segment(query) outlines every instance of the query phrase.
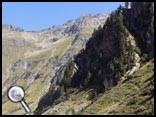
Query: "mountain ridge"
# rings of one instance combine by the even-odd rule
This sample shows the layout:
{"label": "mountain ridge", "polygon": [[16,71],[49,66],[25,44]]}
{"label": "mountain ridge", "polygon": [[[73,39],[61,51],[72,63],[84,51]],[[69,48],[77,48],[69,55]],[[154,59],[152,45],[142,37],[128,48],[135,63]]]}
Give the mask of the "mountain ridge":
{"label": "mountain ridge", "polygon": [[[62,74],[57,76],[56,90],[51,90],[56,86],[51,86],[48,92],[41,99],[34,113],[35,114],[41,114],[48,110],[46,108],[50,109],[48,107],[52,106],[52,110],[53,109],[62,102],[65,101],[64,104],[69,101],[68,97],[69,97],[75,94],[74,92],[82,92],[87,90],[91,90],[89,96],[89,100],[93,101],[92,103],[88,102],[86,107],[91,106],[94,101],[100,93],[103,93],[105,96],[105,92],[110,90],[114,87],[116,87],[121,80],[125,81],[138,70],[140,69],[141,65],[147,62],[153,58],[147,57],[151,54],[153,55],[154,50],[151,50],[150,53],[146,53],[147,55],[143,57],[144,49],[147,50],[146,46],[143,47],[139,46],[143,43],[145,45],[151,45],[150,49],[155,45],[152,43],[154,31],[153,26],[152,28],[153,23],[151,20],[153,15],[153,3],[148,2],[146,3],[142,3],[134,2],[132,4],[132,8],[124,8],[120,6],[116,11],[112,12],[110,16],[107,20],[103,27],[99,27],[98,29],[93,32],[92,36],[86,45],[86,48],[81,51],[74,59],[74,60],[69,62],[66,66],[65,70]],[[152,23],[151,25],[147,25],[151,32],[145,39],[149,42],[144,41],[144,36],[139,37],[135,35],[141,35],[144,31],[143,27],[138,31],[132,32],[131,27],[135,28],[136,22],[139,23],[140,26],[148,22]],[[127,11],[131,12],[132,18],[127,19],[125,14]],[[143,17],[147,16],[147,13],[149,18],[144,19],[141,23],[140,21]],[[75,109],[73,106],[70,110],[70,112],[75,113]],[[132,20],[134,23],[128,26],[127,22]],[[83,110],[76,109],[76,114],[82,114],[78,112]],[[149,97],[153,98],[153,94],[149,93],[148,94]],[[151,88],[149,92],[152,92],[153,88],[153,85],[150,85]],[[49,110],[48,114],[54,114],[54,111],[50,112]],[[134,111],[129,111],[133,114],[138,114]],[[63,109],[59,107],[60,109],[65,111],[65,112],[69,110]],[[153,112],[152,108],[149,113]],[[144,107],[142,111],[146,111]],[[148,14],[149,9],[150,9],[150,13]],[[55,110],[57,115],[58,111]],[[140,13],[144,12],[144,14]],[[152,79],[155,77],[151,77]]]}
{"label": "mountain ridge", "polygon": [[[31,91],[34,96],[28,97],[26,95],[26,101],[31,104],[30,106],[33,111],[40,97],[45,93],[49,86],[52,78],[55,76],[55,72],[63,65],[67,62],[71,60],[81,49],[85,47],[85,44],[88,40],[91,35],[93,30],[99,26],[99,22],[104,23],[108,16],[109,15],[98,15],[102,19],[98,22],[96,22],[87,27],[85,26],[87,22],[94,21],[98,20],[98,16],[94,17],[91,16],[91,18],[86,20],[84,15],[81,19],[78,24],[75,20],[71,25],[69,21],[66,25],[64,25],[43,31],[35,32],[24,32],[26,31],[21,32],[17,30],[11,29],[3,30],[4,28],[2,27],[2,54],[3,54],[2,58],[3,62],[2,66],[3,66],[2,84],[3,86],[2,91],[3,113],[13,113],[17,112],[21,113],[22,109],[17,109],[16,105],[12,104],[8,101],[6,96],[6,92],[9,87],[13,85],[19,85],[23,87],[26,91],[27,95],[31,95]],[[71,30],[76,27],[76,31]],[[34,99],[38,98],[38,100]],[[9,108],[7,108],[9,104]]]}
{"label": "mountain ridge", "polygon": [[32,111],[29,115],[80,115],[87,114],[94,115],[99,114],[103,115],[110,114],[118,114],[122,115],[127,114],[154,115],[154,33],[154,2],[132,2],[130,8],[127,1],[124,7],[120,6],[109,15],[102,15],[98,14],[94,16],[87,14],[78,18],[74,21],[68,20],[64,25],[58,26],[37,32],[21,32],[16,29],[12,29],[17,31],[2,31],[3,72],[2,77],[3,85],[2,94],[2,113],[5,114],[26,114],[25,113],[20,104],[13,104],[7,99],[6,92],[9,86],[16,85],[22,86],[26,94],[25,99]]}
{"label": "mountain ridge", "polygon": [[22,28],[21,28],[18,26],[17,26],[10,24],[2,24],[2,29],[5,30],[9,30],[16,31],[25,32],[23,31],[28,32],[38,32],[50,30],[54,28],[55,27],[60,27],[61,26],[70,24],[72,22],[77,21],[81,19],[89,17],[92,18],[96,18],[104,16],[106,16],[106,18],[108,14],[104,14],[100,13],[93,15],[89,13],[86,13],[86,14],[79,17],[74,20],[72,19],[68,20],[64,23],[61,25],[52,25],[51,27],[43,29],[37,30],[30,30],[26,31]]}

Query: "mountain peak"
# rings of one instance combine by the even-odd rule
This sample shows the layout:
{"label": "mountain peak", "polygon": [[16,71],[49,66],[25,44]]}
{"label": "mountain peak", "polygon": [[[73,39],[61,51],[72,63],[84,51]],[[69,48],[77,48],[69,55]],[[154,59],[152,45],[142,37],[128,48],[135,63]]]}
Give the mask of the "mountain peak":
{"label": "mountain peak", "polygon": [[86,17],[90,17],[93,16],[89,13],[86,13],[85,15]]}
{"label": "mountain peak", "polygon": [[15,31],[23,32],[24,30],[18,27],[16,27],[12,25],[7,24],[3,24],[2,27],[4,30]]}

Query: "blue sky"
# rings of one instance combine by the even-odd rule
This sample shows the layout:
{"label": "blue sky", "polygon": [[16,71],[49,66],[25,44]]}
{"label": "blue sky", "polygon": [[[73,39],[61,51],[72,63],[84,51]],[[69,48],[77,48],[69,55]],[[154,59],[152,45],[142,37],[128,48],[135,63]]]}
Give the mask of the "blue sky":
{"label": "blue sky", "polygon": [[2,7],[2,24],[10,24],[21,28],[27,31],[30,30],[39,30],[48,28],[54,25],[59,26],[57,25],[61,25],[67,21],[71,19],[73,19],[73,20],[79,17],[80,16],[87,14],[85,13],[90,13],[93,15],[100,13],[104,13],[106,14],[110,13],[117,8],[121,3],[122,7],[124,4],[124,2],[36,2],[38,3],[30,2],[3,2]]}

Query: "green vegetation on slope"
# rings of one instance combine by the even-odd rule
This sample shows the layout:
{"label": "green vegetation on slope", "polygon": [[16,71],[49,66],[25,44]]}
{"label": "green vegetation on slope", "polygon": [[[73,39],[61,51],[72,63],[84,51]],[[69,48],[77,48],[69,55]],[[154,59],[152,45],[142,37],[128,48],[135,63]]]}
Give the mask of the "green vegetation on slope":
{"label": "green vegetation on slope", "polygon": [[132,114],[145,115],[145,114],[149,115],[154,114],[154,63],[150,61],[150,62],[147,63],[139,69],[132,75],[128,77],[125,81],[121,82],[115,87],[105,93],[101,96],[91,105],[80,113],[78,114]]}
{"label": "green vegetation on slope", "polygon": [[6,73],[6,68],[8,68],[8,64],[9,65],[14,62],[18,60],[20,60],[24,58],[24,54],[27,50],[32,49],[34,49],[34,45],[27,42],[23,40],[19,39],[15,39],[7,38],[3,37],[2,40],[2,53],[3,57],[2,55],[3,64],[2,62],[3,73]]}
{"label": "green vegetation on slope", "polygon": [[124,23],[125,25],[133,35],[136,39],[138,45],[142,53],[141,56],[145,55],[144,56],[145,60],[147,61],[153,57],[154,57],[154,24],[154,2],[132,2],[131,7],[133,8],[129,9],[124,9],[123,16],[124,14]]}
{"label": "green vegetation on slope", "polygon": [[123,23],[123,17],[122,13],[118,12],[114,13],[113,12],[107,20],[106,23],[103,27],[99,26],[98,30],[94,30],[92,36],[86,45],[86,46],[85,50],[82,50],[75,58],[74,62],[78,67],[78,71],[72,76],[67,74],[72,74],[74,67],[66,70],[64,77],[64,83],[58,84],[59,85],[64,85],[65,89],[66,87],[75,88],[91,88],[95,89],[98,93],[103,92],[110,88],[111,87],[116,85],[117,83],[127,70],[131,69],[134,65],[134,51],[135,47],[132,46],[128,39],[130,35],[129,31],[126,28]]}
{"label": "green vegetation on slope", "polygon": [[[148,100],[152,100],[154,86],[147,85],[145,81],[150,77],[154,77],[154,72],[148,72],[146,77],[146,72],[147,72],[145,68],[140,69],[137,73],[142,73],[136,80],[134,75],[128,77],[129,80],[124,81],[124,83],[120,83],[123,76],[130,71],[135,71],[140,65],[140,57],[142,57],[142,65],[146,61],[149,61],[152,57],[148,59],[147,58],[146,52],[144,56],[144,50],[147,50],[146,46],[149,46],[148,41],[144,41],[143,43],[145,46],[141,47],[139,46],[144,39],[141,34],[147,29],[146,25],[142,31],[135,30],[135,34],[131,29],[135,28],[147,23],[147,22],[151,22],[151,17],[150,19],[141,17],[141,12],[146,12],[143,16],[147,15],[149,8],[144,6],[154,4],[152,3],[146,3],[142,4],[134,3],[135,7],[131,8],[133,9],[119,7],[114,13],[113,11],[103,27],[99,27],[98,30],[94,30],[92,36],[86,45],[86,48],[84,49],[76,56],[74,61],[68,63],[65,70],[63,75],[57,75],[58,80],[56,86],[57,84],[58,90],[55,92],[51,92],[54,90],[49,90],[46,96],[40,102],[36,110],[35,114],[42,114],[41,110],[53,104],[54,100],[56,100],[63,94],[70,94],[68,90],[77,89],[81,91],[92,89],[95,91],[94,96],[98,96],[96,95],[105,92],[105,94],[95,102],[93,104],[100,100],[99,99],[103,100],[99,105],[95,105],[93,109],[90,105],[88,110],[90,114],[123,114],[121,113],[130,114],[152,114],[152,108],[148,107],[152,105],[153,101],[148,102]],[[152,35],[154,30],[151,30],[151,35],[145,39],[150,40],[150,44],[154,45],[152,42],[153,37]],[[60,95],[54,99],[48,97],[53,97],[53,93],[57,93]],[[128,25],[127,22],[131,23],[131,19],[135,21],[133,25]],[[142,105],[143,101],[145,102],[144,107],[138,108]],[[154,52],[153,47],[150,54],[152,55]],[[145,105],[150,109],[146,111],[146,110]],[[46,100],[46,105],[42,106],[45,102]],[[150,10],[150,11],[152,15],[153,10]],[[147,27],[151,29],[151,26]],[[154,66],[154,62],[151,66]],[[85,114],[85,110],[84,112],[81,114]],[[143,83],[139,85],[139,83]],[[138,21],[143,20],[140,22]]]}

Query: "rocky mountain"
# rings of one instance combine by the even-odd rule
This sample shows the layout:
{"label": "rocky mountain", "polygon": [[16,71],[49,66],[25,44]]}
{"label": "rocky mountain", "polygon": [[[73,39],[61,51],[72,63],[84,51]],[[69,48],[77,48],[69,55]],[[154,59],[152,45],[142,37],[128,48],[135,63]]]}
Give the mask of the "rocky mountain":
{"label": "rocky mountain", "polygon": [[3,60],[2,69],[3,67],[2,74],[2,99],[3,107],[2,105],[3,114],[23,114],[24,112],[20,105],[15,104],[9,101],[7,97],[7,91],[10,86],[14,85],[18,85],[22,86],[25,90],[26,94],[25,100],[27,101],[31,108],[32,112],[36,107],[40,98],[46,93],[52,81],[58,73],[60,69],[62,69],[64,65],[68,62],[72,60],[75,55],[78,54],[81,49],[85,48],[85,45],[91,36],[93,30],[98,28],[98,26],[104,24],[109,15],[102,14],[98,14],[93,17],[90,13],[80,17],[75,20],[69,20],[64,24],[60,26],[52,26],[51,28],[38,31],[24,31],[24,30],[11,25],[5,24],[7,25],[2,25],[2,62]]}
{"label": "rocky mountain", "polygon": [[22,29],[11,25],[5,24],[6,25],[2,25],[3,32],[4,31],[12,31],[23,32],[25,30]]}
{"label": "rocky mountain", "polygon": [[56,80],[52,80],[49,90],[40,100],[34,114],[102,114],[154,114],[154,42],[154,3],[148,2],[132,2],[130,7],[124,6],[126,7],[119,6],[117,10],[111,13],[110,17],[107,19],[105,24],[93,32],[92,36],[86,44],[86,47],[79,52],[75,57],[59,70],[59,72],[55,77]]}
{"label": "rocky mountain", "polygon": [[26,114],[20,104],[14,104],[7,99],[6,92],[9,87],[13,85],[21,85],[25,90],[25,99],[31,109],[31,113],[28,115],[86,115],[97,115],[118,114],[122,115],[126,114],[133,115],[154,115],[154,2],[132,2],[130,6],[128,2],[125,2],[125,7],[120,6],[109,15],[98,14],[94,16],[87,14],[75,20],[70,20],[61,26],[54,26],[48,29],[37,31],[21,31],[9,26],[3,29],[2,34],[3,69],[2,110],[3,114]]}

